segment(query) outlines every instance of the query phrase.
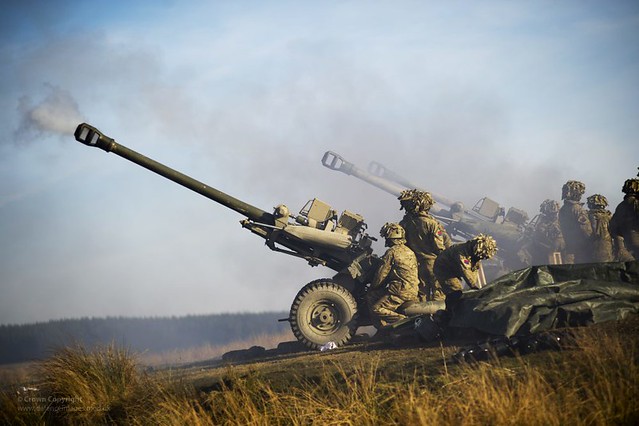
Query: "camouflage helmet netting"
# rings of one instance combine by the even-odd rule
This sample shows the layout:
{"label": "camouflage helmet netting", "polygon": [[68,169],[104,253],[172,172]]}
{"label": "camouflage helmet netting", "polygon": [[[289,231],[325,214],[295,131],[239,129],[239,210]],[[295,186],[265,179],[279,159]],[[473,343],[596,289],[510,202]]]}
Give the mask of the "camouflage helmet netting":
{"label": "camouflage helmet netting", "polygon": [[540,208],[540,212],[547,215],[556,213],[559,211],[560,207],[558,202],[554,200],[546,199],[541,203]]}
{"label": "camouflage helmet netting", "polygon": [[585,192],[585,185],[581,182],[572,180],[565,183],[562,188],[562,199],[579,199]]}
{"label": "camouflage helmet netting", "polygon": [[408,189],[401,191],[400,196],[399,194],[398,200],[402,201],[406,201],[412,199],[413,195],[413,193],[417,190],[415,189]]}
{"label": "camouflage helmet netting", "polygon": [[386,239],[400,239],[405,237],[405,232],[402,226],[397,223],[387,223],[383,225],[380,231],[381,236]]}
{"label": "camouflage helmet netting", "polygon": [[475,241],[474,251],[475,255],[481,258],[487,259],[493,257],[496,253],[497,249],[497,245],[495,240],[489,235],[480,234],[472,240]]}
{"label": "camouflage helmet netting", "polygon": [[622,188],[622,192],[626,194],[638,194],[639,192],[639,179],[635,178],[630,179],[626,180]]}
{"label": "camouflage helmet netting", "polygon": [[434,203],[434,201],[430,193],[414,189],[409,189],[401,192],[398,198],[400,202],[401,206],[400,210],[404,209],[410,212],[415,212],[428,211]]}
{"label": "camouflage helmet netting", "polygon": [[588,197],[587,200],[588,207],[591,209],[596,208],[604,208],[609,205],[608,204],[606,197],[600,194],[595,194]]}

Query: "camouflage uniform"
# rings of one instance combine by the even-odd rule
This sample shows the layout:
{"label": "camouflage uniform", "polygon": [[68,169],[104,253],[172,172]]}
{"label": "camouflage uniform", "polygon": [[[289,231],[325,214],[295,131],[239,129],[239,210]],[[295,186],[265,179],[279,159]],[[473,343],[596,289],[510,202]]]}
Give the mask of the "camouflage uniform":
{"label": "camouflage uniform", "polygon": [[587,198],[588,209],[588,214],[592,229],[590,259],[591,262],[610,262],[614,260],[613,249],[613,241],[609,231],[609,224],[612,214],[605,208],[608,204],[606,198],[599,194],[595,194]]}
{"label": "camouflage uniform", "polygon": [[[615,242],[618,256],[622,260],[633,260],[630,258],[639,259],[639,178],[627,179],[622,189],[625,194],[623,201],[616,208],[609,225],[611,235]],[[629,252],[628,256],[623,255],[624,246]]]}
{"label": "camouflage uniform", "polygon": [[558,219],[559,203],[553,200],[547,199],[540,206],[540,214],[530,235],[530,240],[527,249],[531,256],[531,264],[536,265],[554,264],[553,254],[558,252],[562,254],[565,248],[565,244]]}
{"label": "camouflage uniform", "polygon": [[592,229],[587,213],[580,202],[581,197],[585,191],[585,185],[577,181],[569,181],[562,187],[562,198],[565,202],[559,211],[559,221],[566,247],[566,254],[564,262],[570,264],[587,262],[590,258],[589,252]]}
{"label": "camouflage uniform", "polygon": [[428,213],[434,201],[428,192],[414,190],[403,190],[399,198],[402,208],[407,211],[400,223],[405,230],[407,245],[417,256],[420,287],[420,298],[428,300],[443,300],[445,297],[433,271],[435,260],[440,253],[451,245],[452,241],[448,234],[440,222]]}
{"label": "camouflage uniform", "polygon": [[446,249],[437,257],[434,267],[434,272],[441,286],[443,291],[447,296],[455,292],[462,291],[462,285],[461,278],[465,280],[469,287],[474,288],[479,288],[477,272],[479,268],[480,261],[494,256],[497,249],[495,241],[492,237],[481,234],[476,237],[463,243],[453,245]]}
{"label": "camouflage uniform", "polygon": [[369,303],[373,319],[378,327],[383,327],[407,317],[396,310],[405,302],[418,300],[418,288],[419,282],[417,268],[417,260],[415,254],[405,245],[404,230],[396,223],[386,223],[380,233],[386,240],[386,244],[389,248],[381,258],[382,262],[372,281],[369,296]]}

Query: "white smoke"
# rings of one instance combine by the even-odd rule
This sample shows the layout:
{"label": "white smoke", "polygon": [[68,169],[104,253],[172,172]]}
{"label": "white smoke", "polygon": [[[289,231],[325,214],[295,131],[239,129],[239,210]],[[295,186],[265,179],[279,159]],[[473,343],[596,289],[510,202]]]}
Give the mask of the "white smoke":
{"label": "white smoke", "polygon": [[51,133],[66,136],[72,134],[77,124],[83,121],[83,117],[79,110],[78,104],[68,91],[56,86],[45,84],[45,88],[48,93],[44,99],[38,103],[34,103],[28,96],[23,96],[19,101],[18,110],[20,114],[20,124],[15,134],[17,142],[27,142],[32,140],[37,137]]}

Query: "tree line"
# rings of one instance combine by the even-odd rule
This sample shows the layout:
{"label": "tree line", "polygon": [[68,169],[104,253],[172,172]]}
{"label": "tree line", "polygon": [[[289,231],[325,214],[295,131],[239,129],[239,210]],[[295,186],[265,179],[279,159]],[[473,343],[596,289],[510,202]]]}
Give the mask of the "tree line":
{"label": "tree line", "polygon": [[282,333],[289,327],[288,323],[277,320],[288,316],[287,312],[267,312],[263,313],[246,313],[142,318],[120,317],[65,319],[25,325],[0,325],[0,363],[14,363],[44,358],[57,348],[68,345],[79,344],[89,347],[113,343],[137,351],[148,351],[152,352],[176,349],[184,349],[209,344],[213,346],[223,345],[234,341],[248,339],[255,336]]}

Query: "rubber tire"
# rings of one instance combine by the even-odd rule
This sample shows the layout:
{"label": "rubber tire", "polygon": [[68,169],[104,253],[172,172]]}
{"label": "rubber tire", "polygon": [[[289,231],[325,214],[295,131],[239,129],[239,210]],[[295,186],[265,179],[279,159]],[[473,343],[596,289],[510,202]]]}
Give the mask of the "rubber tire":
{"label": "rubber tire", "polygon": [[[311,349],[318,349],[330,341],[342,346],[350,340],[357,330],[357,302],[349,291],[342,286],[329,279],[319,279],[309,283],[300,290],[295,298],[290,310],[289,320],[293,333],[300,342]],[[316,320],[321,316],[327,319],[324,324],[313,324],[313,316]]]}

